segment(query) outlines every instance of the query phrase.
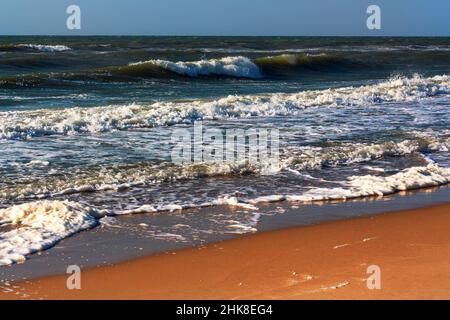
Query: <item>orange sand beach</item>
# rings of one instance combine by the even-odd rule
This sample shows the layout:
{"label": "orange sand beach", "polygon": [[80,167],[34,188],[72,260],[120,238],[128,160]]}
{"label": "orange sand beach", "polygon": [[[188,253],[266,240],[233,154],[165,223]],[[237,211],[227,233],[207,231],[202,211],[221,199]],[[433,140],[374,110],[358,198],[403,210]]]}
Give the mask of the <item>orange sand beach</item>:
{"label": "orange sand beach", "polygon": [[[450,299],[450,203],[427,208],[404,211],[317,225],[261,233],[200,247],[165,253],[111,266],[81,270],[81,290],[68,290],[66,286],[68,275],[55,276],[11,285],[13,291],[0,293],[0,299],[223,299]],[[379,266],[379,289],[368,289],[367,280],[372,274],[367,272],[372,265]]]}

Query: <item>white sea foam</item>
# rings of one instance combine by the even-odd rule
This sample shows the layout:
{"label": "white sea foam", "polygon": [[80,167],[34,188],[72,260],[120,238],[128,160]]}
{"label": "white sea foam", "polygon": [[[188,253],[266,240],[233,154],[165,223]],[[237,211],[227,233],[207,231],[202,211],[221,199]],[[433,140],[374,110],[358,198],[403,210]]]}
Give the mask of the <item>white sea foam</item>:
{"label": "white sea foam", "polygon": [[25,165],[27,166],[44,166],[44,167],[49,165],[50,163],[48,161],[42,160],[32,160]]}
{"label": "white sea foam", "polygon": [[[160,212],[217,206],[236,206],[255,211],[258,210],[258,204],[279,202],[284,201],[292,201],[307,202],[333,200],[343,200],[362,197],[373,196],[383,196],[392,194],[397,192],[444,185],[450,183],[450,168],[445,168],[431,162],[425,166],[411,167],[392,175],[388,176],[365,175],[359,176],[350,176],[342,185],[342,187],[330,188],[313,188],[308,191],[301,194],[279,194],[262,196],[251,199],[242,199],[235,197],[225,196],[213,201],[199,204],[173,204],[156,206],[150,205],[145,205],[134,209],[122,211],[116,214],[130,214]],[[248,227],[255,228],[253,224]],[[259,214],[255,219],[259,220]]]}
{"label": "white sea foam", "polygon": [[0,266],[21,262],[25,261],[27,256],[38,251],[47,249],[53,246],[61,240],[77,232],[94,227],[98,222],[98,218],[105,214],[98,211],[80,204],[67,201],[40,201],[14,206],[0,210],[0,220],[14,227],[12,230],[0,233]]}
{"label": "white sea foam", "polygon": [[262,196],[251,199],[240,199],[236,197],[226,196],[213,201],[199,204],[186,204],[144,205],[137,208],[116,212],[99,211],[79,204],[67,201],[39,201],[15,206],[0,210],[0,225],[15,227],[11,230],[4,232],[0,235],[0,266],[24,261],[29,254],[52,247],[61,240],[77,232],[91,228],[97,225],[102,217],[109,215],[135,214],[181,210],[214,206],[236,206],[253,211],[248,221],[230,221],[228,227],[232,233],[244,233],[256,231],[260,216],[257,206],[263,203],[285,201],[295,201],[306,202],[330,200],[345,200],[359,197],[388,195],[399,191],[443,185],[450,183],[450,168],[444,168],[430,162],[427,166],[412,167],[390,176],[382,176],[366,175],[349,177],[342,187],[332,188],[314,188],[301,194],[282,194]]}
{"label": "white sea foam", "polygon": [[216,206],[230,206],[239,207],[250,210],[257,210],[257,208],[251,204],[242,200],[238,199],[237,197],[223,196],[215,200],[198,204],[189,203],[185,204],[177,204],[155,205],[157,206],[147,204],[133,209],[125,210],[115,213],[118,215],[140,214],[143,213],[168,212],[172,212],[178,210],[183,210],[197,208],[202,208]]}
{"label": "white sea foam", "polygon": [[404,170],[396,174],[386,177],[369,175],[361,176],[350,176],[344,187],[328,188],[314,188],[302,194],[282,194],[263,196],[245,201],[256,206],[261,203],[287,201],[310,202],[336,200],[342,200],[372,196],[383,196],[392,194],[397,192],[444,185],[450,183],[450,168],[444,168],[434,164],[429,164],[428,166],[412,167]]}
{"label": "white sea foam", "polygon": [[156,238],[158,238],[166,240],[172,240],[184,242],[186,241],[186,238],[181,235],[177,234],[169,233],[158,233],[153,236]]}
{"label": "white sea foam", "polygon": [[143,163],[139,165],[103,167],[103,168],[88,169],[85,171],[76,171],[72,174],[68,173],[63,177],[48,178],[45,182],[39,179],[23,184],[17,184],[12,181],[9,187],[5,187],[0,190],[0,197],[11,199],[42,199],[51,197],[62,196],[80,193],[110,191],[121,191],[146,185],[152,185],[164,182],[174,181],[186,179],[194,179],[200,177],[213,177],[231,175],[239,175],[250,172],[255,173],[259,173],[259,167],[244,161],[237,162],[176,165],[157,165],[149,163]]}
{"label": "white sea foam", "polygon": [[199,100],[188,102],[160,102],[149,105],[142,105],[134,104],[122,106],[115,106],[84,108],[73,108],[58,110],[49,110],[0,112],[0,139],[24,139],[35,136],[57,134],[94,133],[137,128],[143,128],[193,122],[197,120],[210,120],[236,118],[243,118],[255,116],[294,116],[302,113],[303,108],[318,106],[340,107],[362,106],[388,102],[416,101],[422,98],[440,95],[450,94],[450,77],[445,75],[426,78],[417,76],[412,78],[396,78],[376,84],[357,87],[349,87],[332,89],[305,91],[294,94],[279,93],[262,95],[230,96],[213,101]]}
{"label": "white sea foam", "polygon": [[[450,183],[450,168],[441,167],[433,163],[431,163],[426,166],[411,167],[390,176],[377,176],[373,175],[353,176],[349,177],[348,180],[343,187],[333,188],[316,188],[299,195],[278,195],[279,200],[298,201],[310,202],[311,201],[338,200],[343,200],[361,197],[374,196],[383,196],[392,194],[396,192],[443,185]],[[263,197],[250,200],[249,202],[255,205],[260,202],[265,202],[268,197]]]}
{"label": "white sea foam", "polygon": [[[21,184],[5,181],[10,187],[5,187],[0,190],[0,197],[8,199],[41,199],[90,192],[119,191],[172,181],[197,179],[199,177],[237,176],[244,174],[265,174],[264,163],[257,165],[244,161],[232,162],[175,165],[144,163],[137,165],[104,167],[100,169],[86,169],[86,171],[76,171],[73,175],[68,172],[62,177],[47,178],[44,184],[40,179]],[[304,172],[304,170],[319,169],[323,167],[334,167],[367,162],[389,156],[401,157],[412,155],[419,163],[430,163],[430,159],[420,152],[430,150],[430,144],[439,151],[446,147],[448,141],[444,138],[439,140],[434,137],[425,138],[422,134],[415,140],[406,140],[398,142],[390,141],[376,144],[350,143],[343,143],[329,147],[300,147],[284,149],[280,156],[279,171],[284,171],[309,179],[325,182],[333,182],[322,178],[314,177]],[[223,198],[217,201],[221,201],[225,204],[240,206],[244,206],[243,203],[236,202],[236,198]],[[165,208],[145,208],[146,212],[168,211]],[[382,172],[383,170],[365,166],[366,170]],[[39,162],[31,166],[40,166]]]}
{"label": "white sea foam", "polygon": [[245,57],[240,56],[236,57],[227,57],[219,59],[202,60],[189,62],[175,62],[157,59],[130,64],[131,66],[151,64],[176,73],[182,75],[193,77],[214,75],[217,76],[226,76],[248,78],[261,78],[262,76],[257,65],[247,58]]}
{"label": "white sea foam", "polygon": [[63,45],[51,45],[31,44],[20,44],[19,47],[27,48],[39,51],[46,52],[58,52],[71,50],[71,48],[67,46]]}
{"label": "white sea foam", "polygon": [[245,221],[240,221],[232,220],[227,222],[231,223],[227,225],[228,230],[227,233],[234,234],[244,234],[254,232],[258,231],[257,230],[257,226],[259,222],[261,215],[261,213],[257,212],[253,212],[248,215],[247,219],[242,219]]}

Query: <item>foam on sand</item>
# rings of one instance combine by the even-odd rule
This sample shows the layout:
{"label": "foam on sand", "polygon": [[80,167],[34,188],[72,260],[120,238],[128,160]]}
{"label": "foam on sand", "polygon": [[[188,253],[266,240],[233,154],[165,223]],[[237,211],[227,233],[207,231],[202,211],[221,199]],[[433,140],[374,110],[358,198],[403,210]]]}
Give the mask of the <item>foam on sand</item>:
{"label": "foam on sand", "polygon": [[250,210],[257,210],[258,208],[247,202],[232,196],[224,196],[210,202],[206,202],[199,204],[171,204],[155,206],[147,204],[133,209],[116,212],[117,215],[142,214],[143,213],[168,212],[172,212],[178,210],[184,210],[188,209],[209,207],[216,206],[226,206],[239,207]]}
{"label": "foam on sand", "polygon": [[14,206],[0,210],[0,219],[3,225],[6,224],[14,228],[0,234],[0,266],[4,265],[8,265],[25,261],[27,256],[36,252],[47,249],[53,246],[61,240],[77,232],[92,228],[98,224],[98,219],[104,214],[96,210],[77,203],[66,201],[40,201]]}

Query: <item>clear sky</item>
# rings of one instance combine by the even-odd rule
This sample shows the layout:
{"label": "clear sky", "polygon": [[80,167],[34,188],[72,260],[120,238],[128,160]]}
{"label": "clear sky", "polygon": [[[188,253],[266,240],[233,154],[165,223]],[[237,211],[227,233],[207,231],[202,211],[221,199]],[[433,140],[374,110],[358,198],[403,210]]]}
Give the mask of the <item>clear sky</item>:
{"label": "clear sky", "polygon": [[[450,0],[0,0],[0,34],[5,35],[178,35],[341,35],[388,35],[419,36],[450,36]],[[366,28],[366,9],[371,4],[380,5],[382,14],[382,30],[370,31]],[[80,5],[82,15],[82,30],[67,30],[66,25],[66,8],[72,4]]]}

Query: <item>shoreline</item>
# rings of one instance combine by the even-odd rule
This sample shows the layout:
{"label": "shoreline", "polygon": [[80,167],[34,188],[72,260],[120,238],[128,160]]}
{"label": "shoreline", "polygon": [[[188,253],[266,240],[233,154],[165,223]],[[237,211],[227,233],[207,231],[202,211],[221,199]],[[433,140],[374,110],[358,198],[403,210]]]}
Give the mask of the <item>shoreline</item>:
{"label": "shoreline", "polygon": [[[112,265],[176,250],[185,249],[250,235],[256,232],[228,233],[224,232],[220,233],[204,234],[204,238],[196,241],[177,241],[149,236],[147,229],[162,220],[169,222],[167,226],[183,222],[189,216],[202,218],[196,220],[196,228],[208,230],[207,222],[216,215],[240,220],[253,213],[231,206],[222,206],[204,208],[200,210],[188,210],[161,215],[139,214],[123,216],[112,224],[101,224],[96,228],[81,232],[67,238],[48,250],[41,251],[32,255],[23,263],[0,268],[0,282],[19,282],[64,274],[68,265],[78,265],[82,269]],[[257,233],[304,226],[308,226],[335,221],[351,219],[356,217],[369,216],[390,212],[422,208],[446,203],[450,195],[450,190],[448,186],[401,192],[392,195],[381,197],[370,197],[337,201],[314,202],[307,204],[295,203],[284,201],[263,204],[258,211],[258,220],[253,222]]]}
{"label": "shoreline", "polygon": [[[81,274],[82,290],[67,290],[66,283],[68,275],[52,276],[24,282],[12,283],[6,288],[0,288],[0,299],[229,299],[410,299],[435,298],[450,299],[450,290],[446,286],[450,280],[450,203],[440,205],[375,215],[313,225],[258,233],[239,238],[197,247],[163,253],[109,266],[84,269]],[[381,290],[368,290],[366,282],[368,277],[367,268],[371,265],[378,265],[381,271]]]}

